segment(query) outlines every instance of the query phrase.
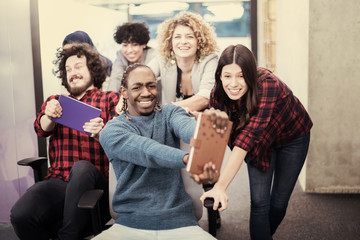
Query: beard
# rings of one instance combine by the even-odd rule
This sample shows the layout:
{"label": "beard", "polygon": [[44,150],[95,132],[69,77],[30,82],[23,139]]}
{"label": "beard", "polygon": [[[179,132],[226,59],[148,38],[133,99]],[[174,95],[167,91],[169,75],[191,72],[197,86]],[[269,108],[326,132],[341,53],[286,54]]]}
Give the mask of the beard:
{"label": "beard", "polygon": [[85,85],[77,87],[71,87],[67,82],[65,87],[69,93],[74,96],[77,97],[81,95],[93,84],[92,81],[88,81]]}

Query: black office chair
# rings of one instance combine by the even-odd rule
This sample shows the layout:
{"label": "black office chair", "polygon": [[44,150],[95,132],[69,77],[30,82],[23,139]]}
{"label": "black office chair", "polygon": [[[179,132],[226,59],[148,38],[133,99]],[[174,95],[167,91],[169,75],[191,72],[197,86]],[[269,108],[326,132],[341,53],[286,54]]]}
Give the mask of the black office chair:
{"label": "black office chair", "polygon": [[[103,194],[103,190],[99,189],[91,190],[85,192],[79,200],[78,207],[83,209],[87,209],[91,212],[92,229],[93,235],[87,237],[84,239],[91,239],[91,237],[95,236],[111,226],[101,222],[101,219],[99,203],[100,199]],[[23,166],[28,166],[32,167],[34,174],[34,178],[35,182],[43,180],[47,173],[48,164],[47,157],[31,157],[33,158],[28,158],[18,161],[17,164]],[[208,231],[212,236],[216,237],[216,231],[221,225],[219,212],[213,210],[213,199],[206,199],[203,205],[207,208],[208,220]],[[50,229],[51,234],[55,239],[57,231],[61,228],[62,222],[58,222],[51,226]],[[205,191],[210,190],[213,186],[213,184],[202,185]],[[111,199],[110,202],[111,205]]]}
{"label": "black office chair", "polygon": [[[101,219],[99,203],[104,191],[101,189],[95,189],[93,190],[89,190],[84,193],[79,200],[78,207],[82,209],[87,209],[91,212],[92,230],[92,235],[84,238],[89,239],[98,234],[103,230],[107,228],[106,223],[102,223]],[[48,161],[47,157],[34,157],[30,158],[23,159],[18,161],[17,164],[21,166],[29,166],[33,169],[35,182],[42,181],[45,177],[47,175]],[[56,238],[57,233],[62,225],[62,221],[57,221],[49,227],[49,233],[52,238]]]}

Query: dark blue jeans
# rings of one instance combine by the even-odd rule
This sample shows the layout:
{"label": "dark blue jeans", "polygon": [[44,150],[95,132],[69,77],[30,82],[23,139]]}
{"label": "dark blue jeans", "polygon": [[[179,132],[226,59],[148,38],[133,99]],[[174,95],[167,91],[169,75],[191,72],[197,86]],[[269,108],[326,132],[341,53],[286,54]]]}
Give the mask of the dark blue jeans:
{"label": "dark blue jeans", "polygon": [[[271,158],[270,167],[265,173],[247,163],[249,177],[251,200],[250,227],[251,240],[267,240],[273,235],[283,219],[285,215],[289,200],[307,155],[310,139],[310,133],[293,140],[280,148],[274,150]],[[250,161],[249,156],[247,160]]]}
{"label": "dark blue jeans", "polygon": [[[103,174],[91,163],[87,161],[78,161],[73,166],[70,173],[69,182],[53,178],[34,183],[15,204],[11,210],[10,219],[17,236],[21,239],[34,239],[38,240],[47,239],[51,236],[51,230],[56,230],[58,238],[68,240],[77,239],[81,239],[90,226],[90,213],[86,210],[76,207],[81,196],[85,191],[93,189],[103,189],[104,193],[100,202],[103,221],[110,219],[109,212],[108,189],[108,183]],[[56,223],[60,223],[60,230],[55,228]]]}

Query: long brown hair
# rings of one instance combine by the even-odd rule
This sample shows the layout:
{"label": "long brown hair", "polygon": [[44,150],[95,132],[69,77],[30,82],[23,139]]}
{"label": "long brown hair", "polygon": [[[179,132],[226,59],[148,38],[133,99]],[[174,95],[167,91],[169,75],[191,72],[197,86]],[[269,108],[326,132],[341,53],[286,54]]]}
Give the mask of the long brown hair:
{"label": "long brown hair", "polygon": [[[231,119],[232,111],[234,104],[240,114],[239,119],[239,123],[235,131],[236,132],[240,131],[249,121],[251,117],[257,112],[258,104],[258,88],[257,84],[258,80],[257,65],[255,57],[251,51],[246,47],[240,44],[236,45],[231,45],[226,48],[222,53],[219,59],[218,65],[215,74],[215,87],[213,97],[217,104],[216,107],[226,112]],[[243,97],[238,100],[232,100],[228,97],[223,88],[221,79],[220,79],[223,67],[233,63],[238,65],[241,68],[243,76],[248,87],[248,90]]]}

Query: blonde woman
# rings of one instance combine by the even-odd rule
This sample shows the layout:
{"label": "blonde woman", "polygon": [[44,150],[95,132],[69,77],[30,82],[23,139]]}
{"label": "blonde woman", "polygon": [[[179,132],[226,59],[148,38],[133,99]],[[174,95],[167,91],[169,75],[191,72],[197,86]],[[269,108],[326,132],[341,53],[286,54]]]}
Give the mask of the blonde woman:
{"label": "blonde woman", "polygon": [[[214,29],[199,15],[191,12],[183,11],[173,17],[166,20],[159,25],[157,30],[158,54],[148,65],[153,71],[158,80],[157,84],[160,92],[159,102],[164,105],[172,103],[182,107],[188,111],[201,111],[208,107],[211,91],[215,82],[215,72],[218,61],[216,35]],[[187,172],[183,170],[183,178],[186,190],[193,199],[194,207],[194,212],[197,218],[201,218],[203,208],[200,197],[203,192],[202,188],[192,180]],[[188,151],[189,145],[181,141],[181,149]]]}
{"label": "blonde woman", "polygon": [[158,79],[158,85],[161,89],[161,95],[160,100],[162,104],[173,103],[191,111],[200,111],[204,109],[208,106],[211,89],[213,88],[215,81],[214,75],[218,60],[216,36],[214,29],[199,15],[191,12],[183,11],[173,17],[166,20],[158,26],[157,36],[159,56],[155,58],[148,64],[155,74]]}

